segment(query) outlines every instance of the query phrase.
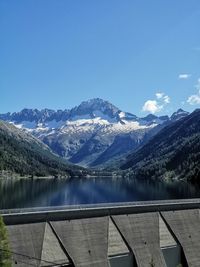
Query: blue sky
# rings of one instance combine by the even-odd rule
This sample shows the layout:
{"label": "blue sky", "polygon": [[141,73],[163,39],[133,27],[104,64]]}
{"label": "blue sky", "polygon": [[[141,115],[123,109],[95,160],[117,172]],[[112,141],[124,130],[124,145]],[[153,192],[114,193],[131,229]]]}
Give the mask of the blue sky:
{"label": "blue sky", "polygon": [[200,106],[200,0],[170,0],[166,1],[156,0],[152,1],[146,0],[35,0],[0,0],[0,91],[1,95],[0,112],[18,111],[25,107],[42,109],[43,108],[61,109],[70,108],[87,99],[98,97],[108,100],[123,110],[128,111],[140,116],[150,112],[157,114],[170,114],[180,107],[187,110],[191,111]]}

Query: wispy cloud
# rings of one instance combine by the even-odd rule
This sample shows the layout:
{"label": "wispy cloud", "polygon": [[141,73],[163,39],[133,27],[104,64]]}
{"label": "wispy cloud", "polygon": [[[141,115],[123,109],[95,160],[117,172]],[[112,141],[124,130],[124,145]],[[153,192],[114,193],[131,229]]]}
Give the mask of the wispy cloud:
{"label": "wispy cloud", "polygon": [[170,103],[170,97],[164,93],[160,92],[159,92],[155,94],[156,98],[156,99],[151,100],[147,100],[144,104],[142,110],[142,111],[147,112],[149,112],[154,114],[160,112],[166,105]]}
{"label": "wispy cloud", "polygon": [[196,105],[200,104],[200,92],[199,90],[198,94],[195,94],[188,97],[187,102],[188,103],[191,105]]}
{"label": "wispy cloud", "polygon": [[191,76],[191,74],[183,73],[184,74],[179,74],[178,77],[178,79],[186,80],[190,78]]}
{"label": "wispy cloud", "polygon": [[164,97],[163,95],[163,100],[165,104],[169,104],[170,102],[170,97],[166,95]]}
{"label": "wispy cloud", "polygon": [[188,103],[191,105],[196,105],[200,104],[200,78],[199,78],[196,85],[195,86],[196,90],[197,88],[197,93],[192,95],[188,97],[187,102]]}
{"label": "wispy cloud", "polygon": [[157,99],[161,99],[164,95],[164,93],[157,93],[155,94],[157,98]]}

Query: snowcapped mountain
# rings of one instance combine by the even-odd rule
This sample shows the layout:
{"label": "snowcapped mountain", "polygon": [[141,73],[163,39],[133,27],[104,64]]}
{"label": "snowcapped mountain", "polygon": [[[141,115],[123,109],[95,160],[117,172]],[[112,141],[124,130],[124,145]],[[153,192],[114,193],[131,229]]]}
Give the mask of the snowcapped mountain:
{"label": "snowcapped mountain", "polygon": [[101,165],[139,147],[144,142],[152,135],[152,132],[157,132],[157,130],[152,131],[152,129],[157,129],[156,126],[163,125],[179,118],[187,115],[187,112],[180,110],[173,114],[171,118],[164,116],[158,117],[151,114],[141,119],[130,113],[122,111],[107,101],[97,98],[82,102],[79,106],[75,107],[70,110],[56,110],[44,109],[40,111],[36,109],[24,109],[20,112],[1,114],[0,119],[7,121],[13,124],[17,127],[29,132],[41,140],[50,147],[53,151],[72,162],[78,164],[85,166],[94,166]]}
{"label": "snowcapped mountain", "polygon": [[189,115],[189,112],[185,111],[182,109],[178,109],[177,112],[174,112],[171,117],[172,122],[173,121],[176,121],[180,119],[185,117],[185,116]]}

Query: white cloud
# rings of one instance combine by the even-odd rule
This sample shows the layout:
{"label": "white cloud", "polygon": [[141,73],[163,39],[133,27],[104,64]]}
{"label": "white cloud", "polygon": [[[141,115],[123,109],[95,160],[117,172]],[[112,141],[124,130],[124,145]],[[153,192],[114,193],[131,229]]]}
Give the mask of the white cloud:
{"label": "white cloud", "polygon": [[169,104],[170,102],[170,97],[164,93],[163,92],[159,92],[155,94],[156,98],[160,101],[162,101],[166,104]]}
{"label": "white cloud", "polygon": [[200,78],[199,78],[196,85],[195,84],[195,88],[198,90],[197,94],[194,94],[188,97],[187,102],[188,103],[191,105],[196,105],[200,104]]}
{"label": "white cloud", "polygon": [[144,104],[142,109],[144,112],[148,112],[153,113],[153,114],[161,111],[164,107],[166,105],[170,103],[170,97],[164,93],[158,92],[160,93],[156,93],[155,95],[157,99],[158,100],[147,100]]}
{"label": "white cloud", "polygon": [[147,100],[144,104],[144,105],[142,109],[144,112],[149,112],[154,114],[155,113],[160,111],[163,107],[161,106],[159,106],[158,102],[155,100]]}
{"label": "white cloud", "polygon": [[184,80],[189,79],[191,76],[191,74],[190,74],[182,73],[184,74],[179,74],[178,78]]}
{"label": "white cloud", "polygon": [[191,105],[196,105],[200,104],[200,91],[199,93],[195,95],[190,95],[192,96],[188,97],[187,102]]}
{"label": "white cloud", "polygon": [[157,99],[161,99],[164,95],[164,93],[156,93],[156,95]]}

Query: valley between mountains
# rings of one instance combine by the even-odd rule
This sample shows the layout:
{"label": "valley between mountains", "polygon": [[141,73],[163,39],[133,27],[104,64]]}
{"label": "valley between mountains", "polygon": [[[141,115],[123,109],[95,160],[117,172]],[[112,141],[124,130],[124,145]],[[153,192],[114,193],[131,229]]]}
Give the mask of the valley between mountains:
{"label": "valley between mountains", "polygon": [[[35,109],[24,109],[20,112],[0,114],[0,120],[5,121],[0,124],[1,142],[1,170],[11,170],[21,173],[37,173],[34,169],[38,169],[38,175],[55,175],[58,173],[63,174],[63,172],[72,173],[76,170],[80,173],[90,169],[102,170],[105,169],[113,171],[120,170],[123,172],[128,169],[128,174],[146,177],[167,179],[180,178],[194,179],[198,175],[198,153],[195,149],[199,136],[199,128],[198,123],[200,115],[198,110],[190,114],[184,110],[180,109],[170,117],[166,116],[159,117],[151,114],[145,117],[140,118],[133,114],[121,110],[107,101],[97,98],[80,103],[82,104],[69,110],[58,110],[56,111],[48,109],[39,110]],[[9,162],[9,153],[13,156],[18,149],[23,154],[20,160],[16,159]],[[29,161],[24,160],[28,156]],[[26,166],[22,172],[22,166]]]}

